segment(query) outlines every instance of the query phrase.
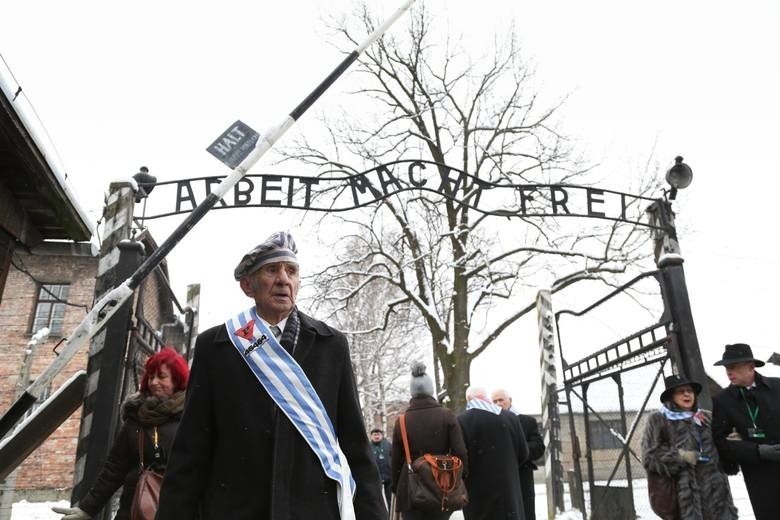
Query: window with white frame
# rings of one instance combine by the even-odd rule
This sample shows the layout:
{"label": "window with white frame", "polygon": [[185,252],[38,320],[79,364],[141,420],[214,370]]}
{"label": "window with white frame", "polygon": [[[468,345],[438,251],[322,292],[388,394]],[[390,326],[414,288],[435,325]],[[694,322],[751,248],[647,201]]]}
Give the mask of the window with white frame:
{"label": "window with white frame", "polygon": [[42,284],[39,288],[34,317],[31,332],[32,334],[45,327],[49,327],[51,336],[61,336],[63,329],[63,323],[67,298],[69,293],[69,284]]}

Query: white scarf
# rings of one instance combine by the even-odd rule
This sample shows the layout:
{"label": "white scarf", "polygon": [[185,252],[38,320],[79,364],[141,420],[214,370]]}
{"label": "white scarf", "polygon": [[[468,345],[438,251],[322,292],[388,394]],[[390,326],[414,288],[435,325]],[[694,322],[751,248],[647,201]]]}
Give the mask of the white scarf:
{"label": "white scarf", "polygon": [[668,408],[662,404],[660,411],[669,421],[686,420],[693,420],[693,422],[699,426],[703,425],[705,420],[704,415],[701,410],[693,411],[676,411]]}

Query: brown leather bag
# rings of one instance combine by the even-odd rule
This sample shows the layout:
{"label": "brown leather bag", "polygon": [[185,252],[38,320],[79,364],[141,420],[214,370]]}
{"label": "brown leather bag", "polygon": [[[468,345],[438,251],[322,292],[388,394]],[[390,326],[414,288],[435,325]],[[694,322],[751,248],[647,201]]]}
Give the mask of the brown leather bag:
{"label": "brown leather bag", "polygon": [[[163,479],[163,475],[150,468],[145,468],[143,463],[144,447],[143,437],[145,435],[142,427],[139,433],[138,447],[141,472],[137,481],[135,490],[131,504],[130,516],[131,520],[154,520],[158,508],[160,491]],[[157,448],[157,430],[155,426],[154,432],[155,448]]]}
{"label": "brown leather bag", "polygon": [[459,457],[452,455],[443,455],[425,454],[412,462],[410,452],[405,422],[405,414],[401,414],[399,418],[406,459],[406,466],[402,471],[399,483],[399,491],[404,490],[407,501],[402,510],[413,510],[429,512],[443,512],[460,510],[468,504],[468,495],[462,477],[463,464]]}
{"label": "brown leather bag", "polygon": [[[674,477],[659,474],[651,471],[647,471],[647,477],[648,492],[651,508],[662,520],[680,520],[680,515],[677,490],[677,481]],[[672,447],[671,432],[667,421],[665,419],[661,432],[661,439],[666,441]]]}
{"label": "brown leather bag", "polygon": [[678,520],[680,517],[677,493],[677,484],[675,478],[648,471],[647,476],[648,491],[651,507],[655,514],[664,520]]}

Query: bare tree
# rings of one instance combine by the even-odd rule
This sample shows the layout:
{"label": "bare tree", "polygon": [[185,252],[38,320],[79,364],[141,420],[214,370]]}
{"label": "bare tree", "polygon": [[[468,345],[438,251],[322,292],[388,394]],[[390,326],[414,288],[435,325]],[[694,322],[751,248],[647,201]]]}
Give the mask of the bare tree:
{"label": "bare tree", "polygon": [[[463,407],[471,362],[533,306],[533,294],[540,283],[551,286],[553,293],[586,279],[614,284],[616,276],[650,255],[647,229],[623,222],[588,221],[588,228],[573,220],[506,219],[481,213],[467,205],[478,194],[480,181],[500,184],[539,183],[593,183],[592,171],[582,167],[553,122],[562,102],[544,107],[531,87],[532,70],[522,61],[515,35],[495,43],[493,53],[475,60],[459,50],[457,44],[433,30],[424,6],[415,10],[405,35],[388,36],[366,51],[356,73],[355,103],[341,121],[327,121],[330,143],[314,145],[302,136],[288,158],[316,167],[318,175],[327,176],[335,171],[353,173],[399,158],[425,159],[435,162],[443,180],[452,166],[470,174],[456,188],[439,195],[412,189],[385,199],[358,215],[331,217],[338,220],[340,240],[349,247],[331,244],[337,259],[314,276],[321,296],[343,310],[380,282],[393,286],[396,297],[383,301],[385,318],[374,327],[386,326],[400,309],[412,307],[424,324],[434,357],[437,391],[446,390],[453,410]],[[355,18],[334,27],[345,46],[353,46],[377,24],[365,8]],[[516,193],[505,200],[508,210],[517,209],[521,203]],[[647,192],[651,186],[634,186],[638,195]],[[343,289],[328,293],[337,282]]]}
{"label": "bare tree", "polygon": [[[419,315],[411,305],[399,305],[382,328],[377,328],[376,323],[384,321],[385,309],[388,301],[399,299],[400,292],[394,285],[380,279],[374,279],[355,294],[350,294],[361,281],[362,276],[352,275],[343,277],[314,277],[319,284],[316,296],[310,303],[318,315],[326,316],[327,320],[346,332],[350,337],[350,351],[365,423],[368,428],[379,427],[386,431],[388,418],[398,410],[387,407],[408,399],[408,384],[410,369],[409,359],[420,360],[422,347],[421,321]],[[348,249],[353,249],[356,244],[352,243]]]}

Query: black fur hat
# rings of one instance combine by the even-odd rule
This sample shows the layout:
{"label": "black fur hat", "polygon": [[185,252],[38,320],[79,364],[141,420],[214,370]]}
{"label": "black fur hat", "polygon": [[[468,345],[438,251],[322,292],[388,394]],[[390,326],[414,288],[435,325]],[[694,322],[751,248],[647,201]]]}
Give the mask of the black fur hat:
{"label": "black fur hat", "polygon": [[670,401],[673,390],[678,387],[687,385],[692,387],[696,396],[698,396],[702,389],[701,384],[688,380],[685,376],[672,375],[665,378],[665,391],[660,395],[660,400],[662,403]]}

